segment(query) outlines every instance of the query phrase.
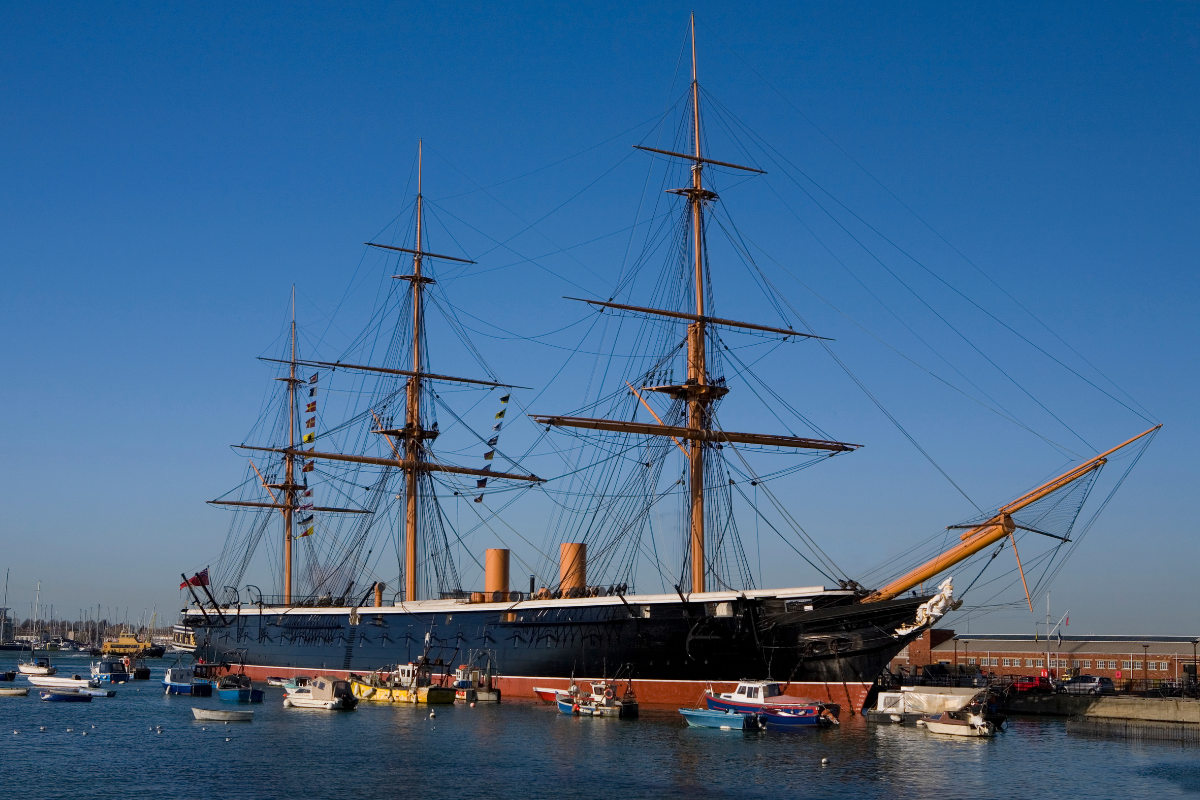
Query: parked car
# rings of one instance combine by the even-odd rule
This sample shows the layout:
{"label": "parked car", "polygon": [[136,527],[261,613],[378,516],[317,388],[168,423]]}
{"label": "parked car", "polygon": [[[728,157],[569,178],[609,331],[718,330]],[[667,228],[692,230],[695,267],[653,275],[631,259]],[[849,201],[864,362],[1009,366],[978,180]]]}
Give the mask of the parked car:
{"label": "parked car", "polygon": [[1063,683],[1059,689],[1061,693],[1077,695],[1092,695],[1115,694],[1115,687],[1112,679],[1106,677],[1085,675],[1081,675],[1072,678]]}
{"label": "parked car", "polygon": [[1019,692],[1049,693],[1053,691],[1053,685],[1048,677],[1040,676],[1019,676],[1012,685],[1012,691]]}

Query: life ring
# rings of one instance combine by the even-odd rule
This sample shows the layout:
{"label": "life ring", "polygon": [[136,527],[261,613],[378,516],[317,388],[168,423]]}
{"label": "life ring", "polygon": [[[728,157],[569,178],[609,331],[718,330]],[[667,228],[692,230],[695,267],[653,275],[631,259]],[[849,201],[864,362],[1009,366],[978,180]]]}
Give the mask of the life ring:
{"label": "life ring", "polygon": [[603,694],[605,698],[610,700],[615,697],[615,691],[611,688],[606,688]]}

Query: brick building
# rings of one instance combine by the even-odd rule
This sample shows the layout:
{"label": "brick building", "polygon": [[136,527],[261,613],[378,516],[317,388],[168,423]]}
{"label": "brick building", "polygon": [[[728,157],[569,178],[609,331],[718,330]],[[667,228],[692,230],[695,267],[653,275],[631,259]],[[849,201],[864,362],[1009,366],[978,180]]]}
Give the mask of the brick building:
{"label": "brick building", "polygon": [[1047,638],[1021,634],[958,634],[948,629],[931,629],[907,646],[889,665],[894,673],[902,667],[909,672],[924,665],[940,663],[950,667],[956,664],[968,671],[978,670],[994,675],[1041,675],[1043,670],[1053,677],[1068,677],[1073,672],[1108,677],[1118,680],[1142,679],[1179,681],[1194,680],[1198,638],[1194,636],[1067,636]]}

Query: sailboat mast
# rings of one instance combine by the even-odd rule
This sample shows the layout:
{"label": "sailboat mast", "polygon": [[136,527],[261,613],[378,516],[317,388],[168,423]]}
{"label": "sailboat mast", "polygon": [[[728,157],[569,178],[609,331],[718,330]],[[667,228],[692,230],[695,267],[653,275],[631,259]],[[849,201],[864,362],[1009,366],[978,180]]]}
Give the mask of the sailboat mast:
{"label": "sailboat mast", "polygon": [[413,256],[413,306],[412,369],[415,374],[409,378],[407,387],[406,432],[406,462],[412,466],[405,467],[406,544],[405,549],[405,600],[412,601],[417,599],[418,483],[419,477],[418,463],[421,456],[420,428],[421,366],[422,295],[423,291],[422,269],[423,163],[423,144],[419,139],[418,152],[418,191],[416,202],[415,252]]}
{"label": "sailboat mast", "polygon": [[[692,169],[692,187],[691,198],[694,235],[694,287],[697,316],[703,317],[705,313],[703,269],[703,205],[705,192],[702,183],[700,120],[694,22],[694,13],[691,19],[693,119],[695,160]],[[700,437],[691,438],[689,447],[690,537],[692,592],[706,591],[706,568],[704,502],[704,442]],[[691,386],[688,407],[688,427],[694,430],[706,429],[708,398],[701,388],[706,383],[705,322],[698,320],[688,326],[688,382]]]}
{"label": "sailboat mast", "polygon": [[290,605],[292,601],[292,577],[293,558],[292,554],[293,534],[293,512],[295,504],[294,475],[294,455],[296,422],[295,418],[296,410],[295,394],[296,390],[296,365],[297,355],[295,305],[295,287],[293,286],[292,296],[291,345],[291,358],[289,366],[288,393],[289,417],[289,438],[288,451],[285,455],[285,499],[282,511],[284,523],[284,603]]}

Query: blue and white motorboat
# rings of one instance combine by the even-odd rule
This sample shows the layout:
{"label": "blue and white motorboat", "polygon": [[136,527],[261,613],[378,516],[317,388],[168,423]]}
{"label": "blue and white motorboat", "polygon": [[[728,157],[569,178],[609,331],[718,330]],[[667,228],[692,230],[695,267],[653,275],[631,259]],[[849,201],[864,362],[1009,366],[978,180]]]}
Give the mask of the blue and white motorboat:
{"label": "blue and white motorboat", "polygon": [[124,663],[118,660],[105,660],[92,663],[91,669],[92,677],[103,683],[113,683],[118,684],[132,681],[132,675]]}
{"label": "blue and white motorboat", "polygon": [[699,709],[686,709],[682,708],[678,711],[685,719],[690,727],[709,728],[723,730],[755,731],[763,729],[759,714],[739,713],[729,710]]}
{"label": "blue and white motorboat", "polygon": [[247,703],[262,703],[266,694],[260,689],[254,689],[249,677],[243,674],[231,674],[219,678],[215,690],[219,698],[224,701]]}
{"label": "blue and white motorboat", "polygon": [[92,695],[80,693],[78,690],[68,689],[43,689],[39,691],[40,700],[54,702],[92,702]]}
{"label": "blue and white motorboat", "polygon": [[166,694],[188,695],[200,697],[210,697],[213,693],[212,671],[209,665],[182,666],[177,663],[166,670],[162,683],[165,688]]}

